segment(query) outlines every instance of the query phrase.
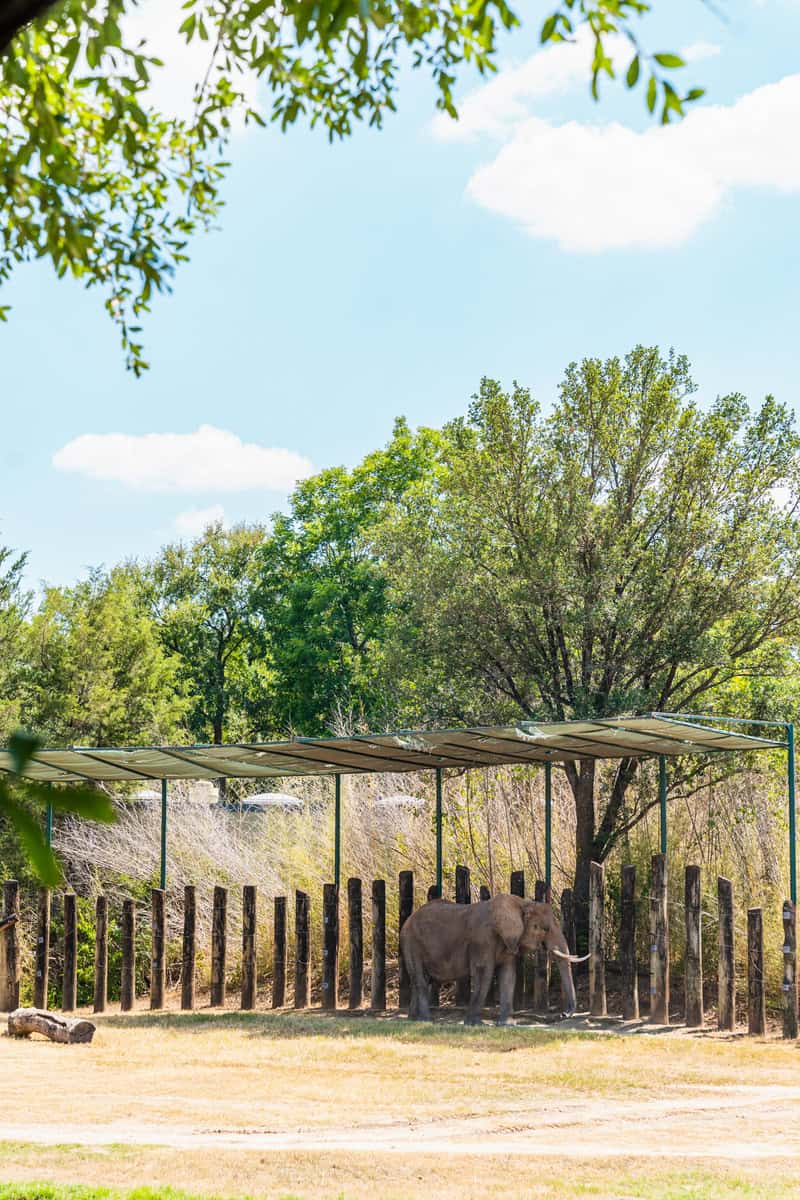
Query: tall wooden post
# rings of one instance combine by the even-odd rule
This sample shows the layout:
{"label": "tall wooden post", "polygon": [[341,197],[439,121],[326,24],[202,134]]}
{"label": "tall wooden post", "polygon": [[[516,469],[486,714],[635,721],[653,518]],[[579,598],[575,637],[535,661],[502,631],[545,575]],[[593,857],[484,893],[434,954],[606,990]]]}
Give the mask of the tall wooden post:
{"label": "tall wooden post", "polygon": [[782,952],[783,956],[783,983],[782,987],[783,1005],[783,1038],[794,1039],[798,1036],[798,994],[796,964],[796,909],[790,900],[785,900],[782,913],[784,933]]}
{"label": "tall wooden post", "polygon": [[[549,1006],[549,992],[550,982],[549,953],[544,946],[535,952],[533,971],[533,991],[532,1000],[534,1010],[539,1013],[546,1013]],[[545,880],[535,880],[534,898],[537,902],[550,902],[550,888]]]}
{"label": "tall wooden post", "polygon": [[19,1007],[20,979],[20,966],[19,943],[17,927],[19,922],[20,909],[19,898],[19,883],[11,879],[4,884],[3,895],[3,908],[0,916],[7,916],[13,918],[7,926],[0,934],[0,1011],[10,1012]]}
{"label": "tall wooden post", "polygon": [[338,1004],[339,936],[338,889],[335,884],[325,883],[323,887],[323,961],[322,984],[322,1007],[327,1010],[336,1011]]}
{"label": "tall wooden post", "polygon": [[165,907],[166,891],[160,888],[151,890],[151,975],[150,1010],[163,1010],[166,990],[166,962]]}
{"label": "tall wooden post", "polygon": [[386,942],[385,927],[386,905],[386,885],[384,880],[372,880],[372,943],[370,1008],[374,1012],[384,1011],[386,1007]]}
{"label": "tall wooden post", "polygon": [[482,902],[488,901],[491,897],[490,889],[485,885],[480,885],[479,894],[479,900]]}
{"label": "tall wooden post", "polygon": [[108,950],[108,915],[107,896],[98,894],[96,902],[95,945],[94,974],[94,993],[93,1008],[95,1013],[105,1013],[107,1002]]}
{"label": "tall wooden post", "polygon": [[34,998],[34,1008],[48,1009],[50,928],[51,918],[51,896],[49,888],[39,888],[35,958]]}
{"label": "tall wooden post", "polygon": [[287,955],[287,902],[285,896],[276,896],[274,900],[274,949],[272,1003],[272,1008],[282,1008],[285,1004]]}
{"label": "tall wooden post", "polygon": [[75,893],[65,893],[63,899],[64,923],[64,939],[63,950],[64,960],[62,990],[62,1011],[67,1012],[74,1012],[77,1006],[77,898]]}
{"label": "tall wooden post", "polygon": [[733,897],[731,881],[721,877],[718,880],[718,927],[719,945],[718,968],[718,1029],[732,1031],[735,1025],[735,979],[734,946]]}
{"label": "tall wooden post", "polygon": [[255,1008],[257,987],[256,953],[257,927],[257,888],[253,885],[245,885],[243,889],[242,910],[242,969],[241,1006],[242,1010],[251,1010]]}
{"label": "tall wooden post", "polygon": [[121,947],[122,954],[120,1004],[121,1011],[132,1011],[135,1006],[136,950],[136,919],[135,904],[132,899],[125,899],[122,906]]}
{"label": "tall wooden post", "polygon": [[213,896],[212,923],[211,976],[210,1002],[212,1007],[224,1007],[226,1002],[227,962],[227,888],[215,886]]}
{"label": "tall wooden post", "polygon": [[298,889],[295,896],[295,968],[294,1007],[298,1009],[307,1008],[310,1003],[310,919],[309,896]]}
{"label": "tall wooden post", "polygon": [[669,974],[669,937],[666,857],[663,853],[652,856],[652,875],[650,905],[650,931],[651,943],[650,966],[650,1022],[660,1024],[669,1024],[670,979]]}
{"label": "tall wooden post", "polygon": [[762,909],[752,907],[748,912],[748,1032],[752,1035],[764,1035],[766,1025],[764,973]]}
{"label": "tall wooden post", "polygon": [[701,882],[701,867],[689,865],[685,870],[685,926],[686,944],[684,981],[686,1024],[690,1027],[699,1027],[703,1025],[704,1015],[703,992]]}
{"label": "tall wooden post", "polygon": [[[470,871],[468,867],[457,864],[455,872],[455,899],[458,904],[471,904],[471,890]],[[460,1008],[468,1005],[470,994],[470,980],[466,978],[456,982],[455,1002]]]}
{"label": "tall wooden post", "polygon": [[638,976],[636,954],[636,868],[632,865],[623,865],[621,873],[621,913],[620,936],[620,957],[622,1000],[622,1014],[624,1020],[639,1020]]}
{"label": "tall wooden post", "polygon": [[589,970],[590,1014],[594,1016],[606,1016],[607,1010],[605,972],[604,925],[605,899],[605,869],[603,864],[592,862],[590,866],[589,931]]}
{"label": "tall wooden post", "polygon": [[363,929],[362,906],[362,884],[360,878],[351,877],[348,882],[349,972],[349,987],[348,1008],[360,1009],[363,997]]}
{"label": "tall wooden post", "polygon": [[[524,956],[520,955],[517,959],[513,1004],[515,1010],[521,1009],[525,1001],[525,980],[526,976]],[[511,871],[510,882],[510,893],[521,897],[525,896],[525,875],[524,870]]]}
{"label": "tall wooden post", "polygon": [[571,954],[576,954],[576,927],[574,897],[573,890],[569,888],[564,888],[561,894],[561,927]]}
{"label": "tall wooden post", "polygon": [[[399,906],[398,935],[406,921],[413,911],[414,900],[413,887],[413,872],[408,870],[399,872]],[[399,970],[399,1007],[404,1010],[409,1007],[411,991],[410,978],[398,946]]]}
{"label": "tall wooden post", "polygon": [[186,885],[184,889],[184,914],[181,981],[181,1008],[185,1011],[191,1011],[195,1008],[196,940],[196,891],[194,885]]}

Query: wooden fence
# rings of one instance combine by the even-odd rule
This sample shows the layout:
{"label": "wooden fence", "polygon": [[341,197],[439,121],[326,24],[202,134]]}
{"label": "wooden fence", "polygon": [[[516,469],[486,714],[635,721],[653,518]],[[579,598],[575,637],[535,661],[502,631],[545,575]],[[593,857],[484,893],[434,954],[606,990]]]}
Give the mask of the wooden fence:
{"label": "wooden fence", "polygon": [[[637,893],[636,870],[631,865],[621,868],[616,999],[623,1020],[637,1019],[643,1010],[654,1024],[670,1023],[670,910],[665,857],[653,855],[648,893]],[[272,1008],[287,1005],[287,982],[292,983],[292,1003],[297,1010],[310,1007],[312,995],[312,903],[307,892],[295,892],[293,978],[289,980],[287,896],[273,899]],[[703,922],[700,867],[686,866],[684,900],[685,948],[682,974],[684,1023],[695,1028],[704,1025]],[[603,865],[591,864],[589,914],[588,1010],[594,1018],[608,1015],[606,935],[606,874]],[[736,1020],[735,934],[733,890],[729,880],[717,879],[718,938],[717,1023],[720,1030],[733,1030]],[[19,1005],[22,960],[19,931],[20,899],[16,881],[4,884],[2,917],[10,918],[0,930],[0,1011],[11,1011]],[[322,957],[318,996],[322,1008],[334,1011],[340,1006],[340,898],[333,884],[325,884],[322,899]],[[763,1035],[766,1024],[762,909],[752,908],[747,911],[746,998],[748,1032]],[[347,1005],[350,1011],[363,1008],[365,992],[362,881],[354,877],[347,882]],[[369,963],[369,1011],[381,1012],[387,1009],[386,881],[374,879],[371,886],[371,951]],[[248,884],[242,894],[240,1007],[253,1010],[259,1002],[257,967],[258,889]],[[210,954],[210,1005],[225,1006],[228,978],[228,889],[216,886],[213,895]],[[151,1010],[163,1009],[167,994],[166,893],[152,889],[148,1002]],[[60,996],[63,1012],[74,1011],[77,1005],[78,921],[76,895],[63,893]],[[197,906],[194,886],[184,888],[184,917],[180,961],[180,1007],[191,1012],[197,1005]],[[514,1009],[543,1013],[548,1007],[552,985],[547,952],[539,952],[519,962]],[[783,904],[783,1035],[797,1038],[796,910],[788,900]],[[136,912],[133,900],[124,900],[119,914],[120,1008],[128,1012],[136,1006]],[[50,892],[41,889],[36,913],[33,998],[36,1007],[47,1007],[52,947]],[[93,1009],[96,1013],[107,1010],[110,912],[106,896],[99,895],[95,902]],[[637,934],[647,910],[649,919],[649,1002],[641,1005]],[[398,929],[414,909],[414,877],[409,870],[399,874],[397,898]],[[575,951],[575,898],[569,888],[560,897],[561,926],[570,949]],[[456,903],[472,902],[469,868],[458,866],[455,877]],[[398,963],[398,1008],[407,1009],[411,985],[402,962]],[[524,872],[512,872],[510,892],[526,895]],[[535,898],[550,899],[544,881],[535,881]],[[456,1002],[462,1006],[468,998],[468,987],[456,986]],[[480,887],[480,900],[489,899],[488,889]]]}

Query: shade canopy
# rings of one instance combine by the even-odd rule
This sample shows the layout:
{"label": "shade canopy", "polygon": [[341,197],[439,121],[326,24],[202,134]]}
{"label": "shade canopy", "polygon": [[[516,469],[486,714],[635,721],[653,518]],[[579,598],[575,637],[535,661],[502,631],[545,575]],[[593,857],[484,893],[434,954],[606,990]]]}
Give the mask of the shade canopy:
{"label": "shade canopy", "polygon": [[[410,731],[331,738],[298,738],[281,742],[214,745],[133,747],[76,747],[38,750],[26,767],[25,776],[46,782],[106,781],[127,782],[174,779],[275,778],[294,776],[412,772],[425,769],[468,768],[514,764],[565,763],[587,758],[613,759],[764,750],[786,746],[786,741],[774,736],[757,736],[743,730],[758,727],[775,734],[787,728],[777,723],[736,722],[731,719],[680,714],[651,713],[646,715],[553,723],[522,721],[510,726]],[[8,750],[0,750],[0,772],[12,772],[13,764]]]}

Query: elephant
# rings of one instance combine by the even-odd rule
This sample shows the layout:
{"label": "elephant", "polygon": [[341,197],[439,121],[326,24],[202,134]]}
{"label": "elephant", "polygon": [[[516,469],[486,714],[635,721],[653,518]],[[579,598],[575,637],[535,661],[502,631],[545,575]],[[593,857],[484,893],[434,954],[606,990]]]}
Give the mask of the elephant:
{"label": "elephant", "polygon": [[498,1026],[511,1024],[517,958],[520,953],[545,947],[556,959],[560,970],[565,1017],[575,1012],[576,1000],[571,964],[586,960],[572,955],[550,904],[508,894],[499,894],[491,899],[473,904],[459,904],[435,898],[412,913],[403,925],[400,935],[400,948],[411,982],[410,1019],[431,1020],[429,986],[431,981],[446,982],[470,978],[470,997],[464,1024],[482,1024],[480,1013],[496,970],[498,975],[499,999]]}

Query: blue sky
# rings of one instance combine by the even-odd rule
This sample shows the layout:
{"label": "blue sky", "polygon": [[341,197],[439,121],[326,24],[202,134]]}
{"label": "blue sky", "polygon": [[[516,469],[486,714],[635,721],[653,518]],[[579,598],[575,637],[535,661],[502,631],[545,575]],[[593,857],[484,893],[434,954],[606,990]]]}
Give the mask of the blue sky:
{"label": "blue sky", "polygon": [[[466,74],[461,129],[442,129],[433,119],[433,89],[410,71],[403,84],[399,114],[380,132],[361,130],[350,142],[330,147],[319,134],[254,130],[236,136],[220,231],[196,239],[171,297],[156,300],[144,333],[152,369],[142,381],[126,374],[115,334],[98,298],[36,264],[20,270],[3,295],[14,311],[0,331],[5,435],[0,453],[0,541],[30,552],[29,582],[70,583],[90,566],[146,555],[202,523],[202,514],[223,511],[227,520],[262,520],[284,503],[289,479],[298,471],[355,461],[388,438],[396,415],[434,426],[463,411],[482,374],[528,383],[544,405],[552,400],[565,364],[584,355],[622,354],[638,341],[675,347],[691,357],[702,400],[737,389],[756,401],[768,391],[795,405],[800,284],[800,152],[796,132],[800,118],[800,2],[728,0],[724,22],[699,0],[671,0],[641,31],[651,49],[693,48],[686,81],[707,84],[709,97],[681,129],[654,130],[638,96],[607,86],[600,107],[589,100],[579,61],[538,57],[533,24],[507,39],[503,74],[488,92]],[[205,425],[225,433],[187,438]],[[180,435],[130,442],[145,435]]]}

